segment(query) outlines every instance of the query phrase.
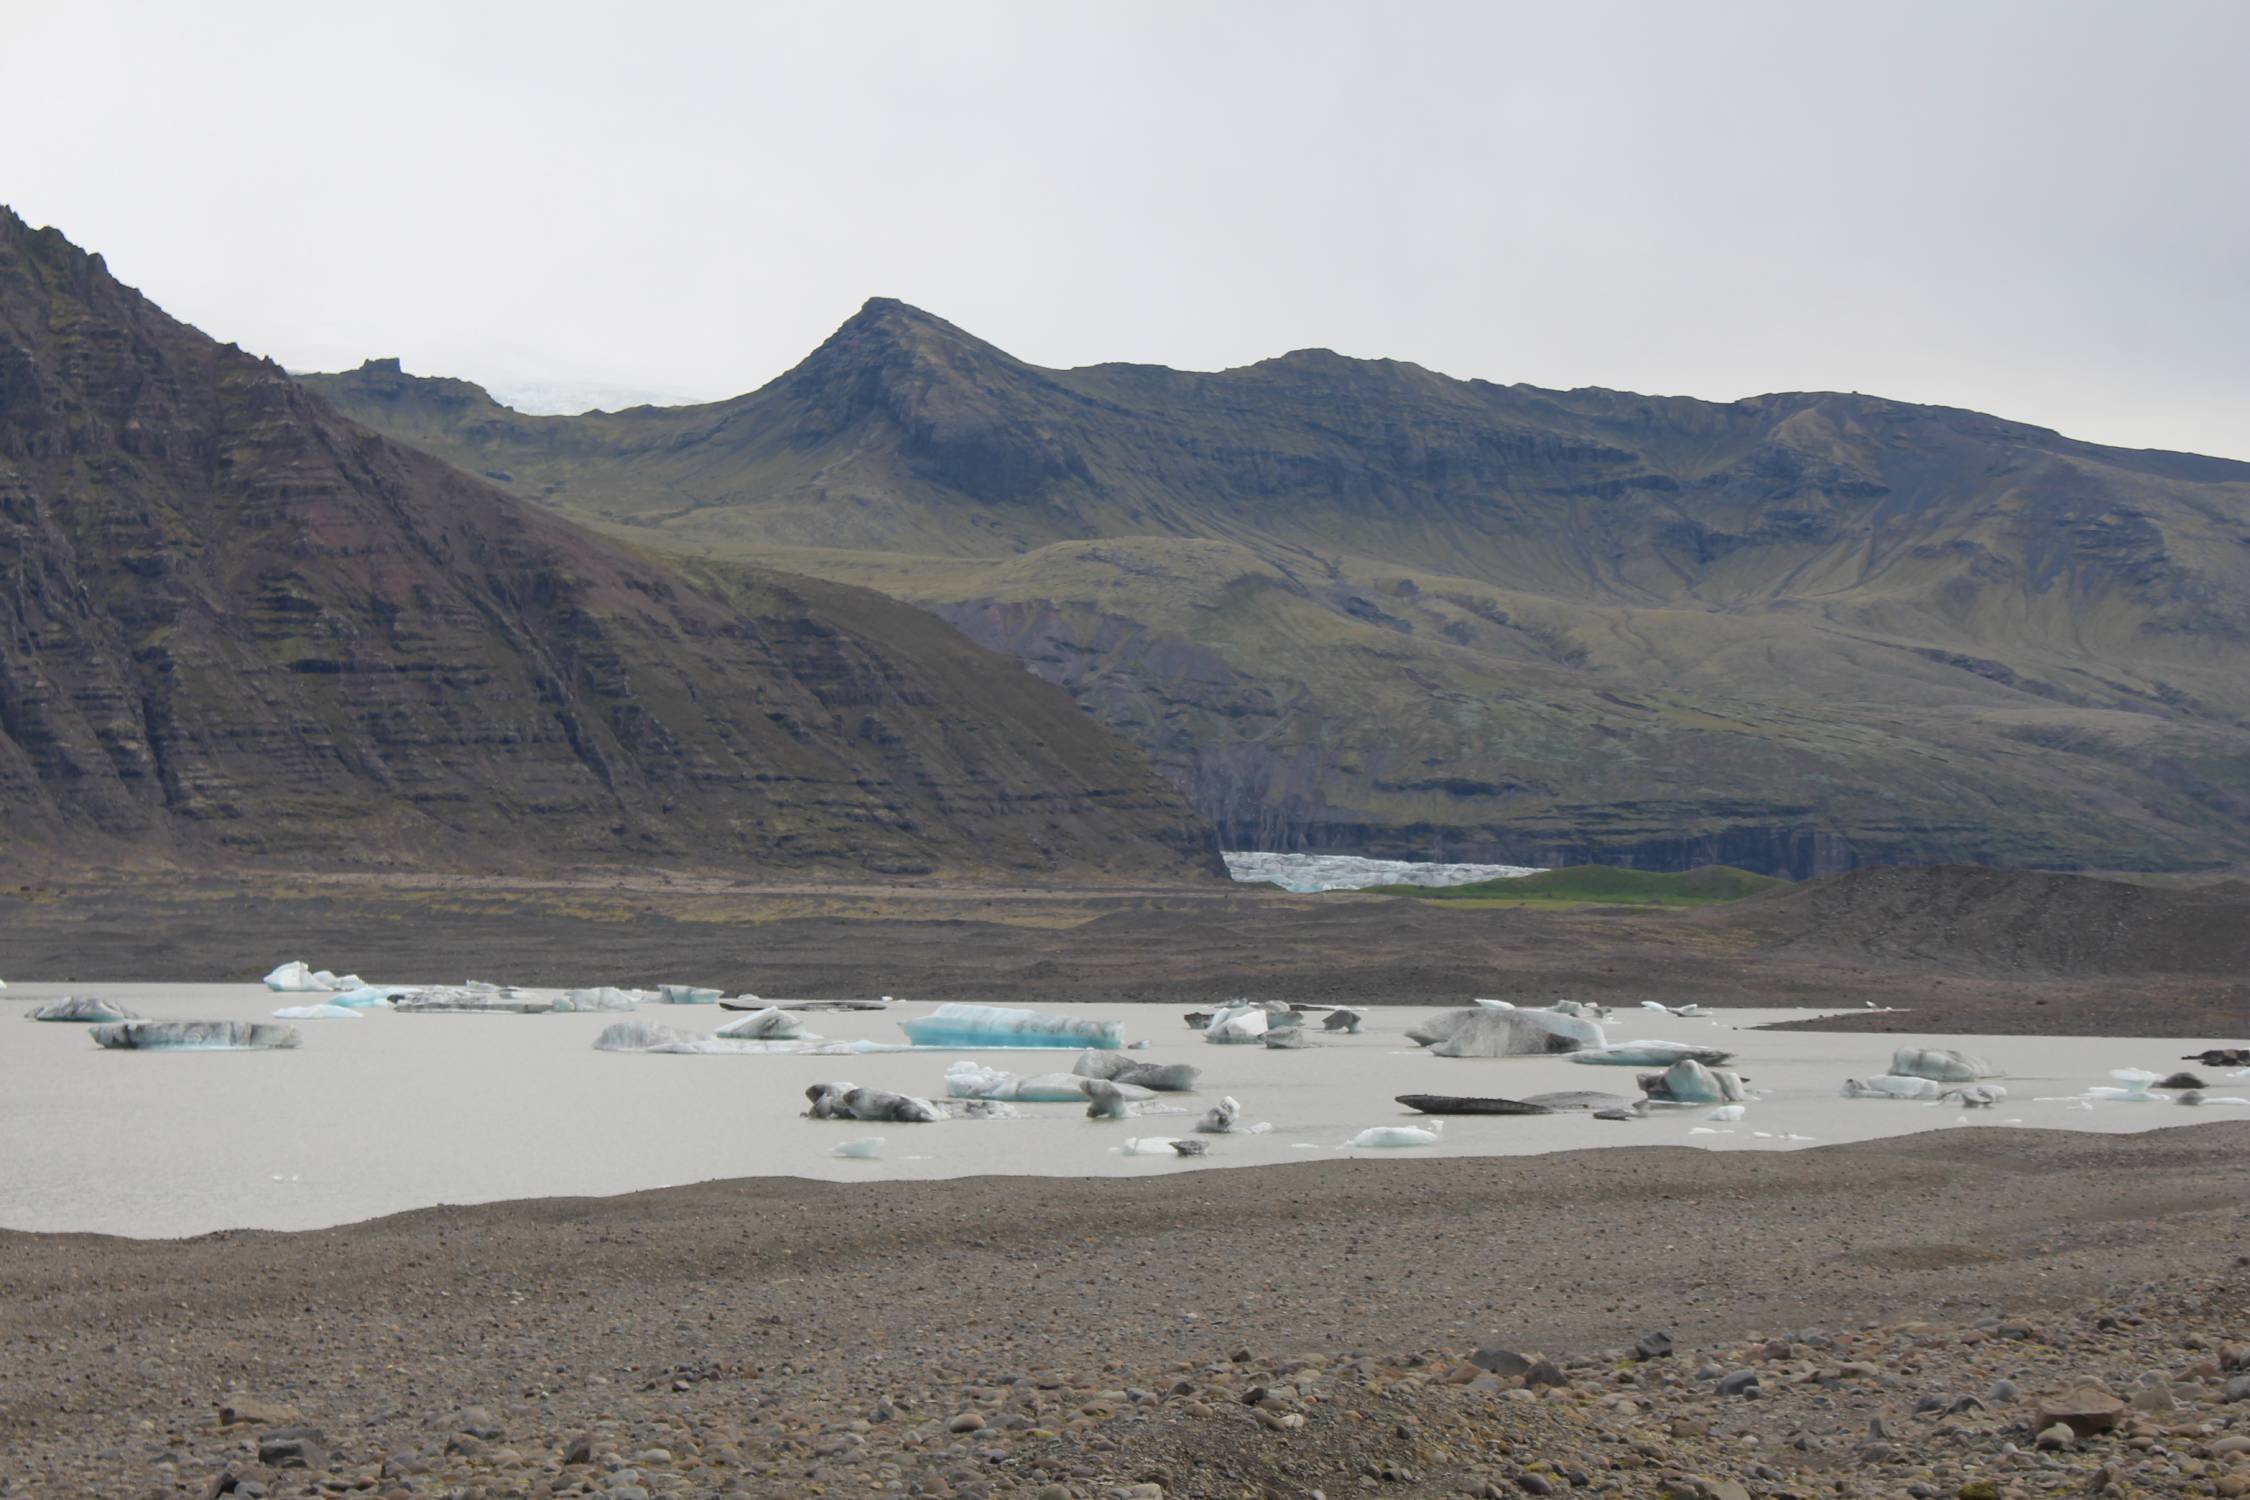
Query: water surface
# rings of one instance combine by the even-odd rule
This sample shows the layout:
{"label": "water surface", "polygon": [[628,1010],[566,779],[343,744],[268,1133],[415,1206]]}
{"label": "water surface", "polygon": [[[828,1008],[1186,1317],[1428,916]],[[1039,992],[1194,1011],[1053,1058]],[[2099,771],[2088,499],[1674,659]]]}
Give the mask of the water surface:
{"label": "water surface", "polygon": [[[1328,1159],[1361,1128],[1413,1119],[1392,1096],[1412,1092],[1516,1096],[1575,1087],[1634,1093],[1634,1069],[1589,1067],[1558,1059],[1445,1060],[1427,1055],[1402,1037],[1425,1008],[1376,1009],[1360,1037],[1317,1037],[1305,1051],[1209,1045],[1181,1021],[1187,1007],[1111,1005],[1067,1009],[1124,1022],[1127,1039],[1153,1042],[1140,1056],[1201,1066],[1201,1091],[1158,1101],[1177,1111],[1124,1122],[1088,1122],[1073,1105],[1024,1105],[1024,1119],[905,1126],[802,1119],[806,1085],[835,1078],[938,1098],[948,1063],[965,1056],[1023,1073],[1068,1069],[1074,1052],[909,1053],[845,1057],[614,1055],[590,1045],[615,1015],[452,1016],[369,1014],[359,1020],[300,1023],[302,1048],[272,1053],[121,1053],[96,1048],[81,1025],[25,1023],[19,1012],[66,993],[99,994],[157,1019],[266,1019],[277,1006],[311,1000],[239,985],[20,985],[0,998],[0,1227],[171,1237],[233,1227],[321,1227],[437,1203],[616,1193],[716,1178],[779,1174],[848,1181],[992,1174],[1137,1175]],[[1715,1126],[1696,1108],[1615,1124],[1580,1115],[1449,1119],[1440,1146],[1377,1155],[1529,1154],[1613,1144],[1768,1150],[1923,1130],[2001,1124],[2119,1132],[2250,1115],[2250,1109],[2107,1103],[2084,1109],[2034,1098],[2077,1094],[2122,1065],[2171,1071],[2182,1054],[2239,1040],[1889,1036],[1747,1029],[1809,1012],[1743,1011],[1694,1020],[1634,1011],[1608,1027],[1614,1041],[1648,1036],[1732,1046],[1761,1098],[1741,1122]],[[1910,1042],[1978,1051],[2006,1071],[2011,1100],[1990,1112],[1836,1097],[1844,1077],[1884,1071],[1892,1047]],[[1187,1134],[1200,1110],[1231,1093],[1271,1134],[1214,1138],[1202,1162],[1124,1156],[1113,1149],[1129,1136]],[[905,1004],[886,1014],[815,1014],[810,1029],[830,1037],[901,1040],[897,1018],[930,1008]],[[706,1033],[732,1016],[714,1007],[647,1006],[643,1017]],[[836,1159],[834,1145],[871,1134],[887,1138],[876,1160]],[[2250,1081],[2206,1074],[2220,1094],[2250,1095]]]}

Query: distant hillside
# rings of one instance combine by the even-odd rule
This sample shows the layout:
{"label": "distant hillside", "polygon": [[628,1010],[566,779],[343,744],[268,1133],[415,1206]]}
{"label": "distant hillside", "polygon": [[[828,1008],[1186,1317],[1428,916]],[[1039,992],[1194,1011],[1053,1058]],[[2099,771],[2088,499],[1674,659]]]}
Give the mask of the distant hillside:
{"label": "distant hillside", "polygon": [[413,378],[388,361],[306,381],[359,419],[617,535],[692,556],[749,557],[870,587],[934,609],[978,641],[1011,653],[1143,746],[1235,847],[1308,848],[1553,865],[1594,861],[1676,869],[1717,862],[1796,876],[1878,862],[2191,868],[2250,861],[2250,464],[2096,446],[1986,415],[1828,392],[1724,403],[1453,380],[1411,365],[1306,351],[1211,375],[1135,365],[1040,370],[904,304],[876,300],[796,368],[755,393],[711,406],[527,418],[462,382]]}
{"label": "distant hillside", "polygon": [[1215,843],[1173,788],[1057,691],[913,610],[861,590],[739,567],[683,570],[595,536],[344,418],[277,368],[171,319],[63,238],[0,210],[0,851],[9,855],[541,868],[628,860],[756,872],[1060,871],[1165,877],[1218,871]]}
{"label": "distant hillside", "polygon": [[[1872,868],[1763,895],[1702,917],[1754,937],[1764,950],[1854,954],[1886,960],[1931,960],[1989,972],[2140,977],[2158,974],[2216,975],[2244,981],[2244,999],[2250,1003],[2250,883],[2232,879],[2186,889],[2069,875],[1959,867],[1922,869]],[[2237,1014],[2237,1025],[2250,1025],[2250,1007]]]}

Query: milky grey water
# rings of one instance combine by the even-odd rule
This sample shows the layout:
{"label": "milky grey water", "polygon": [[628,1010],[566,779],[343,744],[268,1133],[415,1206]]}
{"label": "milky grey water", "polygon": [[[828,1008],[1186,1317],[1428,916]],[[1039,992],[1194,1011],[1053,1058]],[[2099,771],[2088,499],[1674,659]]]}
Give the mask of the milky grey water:
{"label": "milky grey water", "polygon": [[[1205,1070],[1198,1094],[1159,1097],[1174,1112],[1096,1123],[1072,1105],[1024,1105],[1024,1119],[879,1126],[802,1119],[805,1085],[834,1078],[939,1098],[947,1065],[964,1056],[1024,1074],[1069,1068],[1074,1052],[907,1053],[841,1057],[624,1055],[595,1052],[590,1043],[617,1015],[447,1016],[371,1012],[356,1020],[300,1023],[302,1048],[270,1053],[128,1053],[99,1050],[81,1025],[25,1023],[20,1012],[65,993],[97,994],[161,1019],[266,1019],[275,1007],[319,998],[275,995],[253,985],[18,985],[0,996],[0,1228],[175,1236],[233,1227],[292,1229],[331,1225],[431,1204],[622,1192],[717,1178],[779,1174],[848,1181],[996,1174],[1131,1176],[1362,1156],[1525,1154],[1621,1144],[1767,1151],[1931,1129],[1973,1129],[2002,1124],[2120,1132],[2250,1115],[2245,1107],[2063,1102],[2125,1065],[2170,1072],[2183,1054],[2240,1040],[1893,1036],[1748,1030],[1757,1023],[1809,1012],[1729,1011],[1704,1020],[1633,1011],[1608,1027],[1612,1040],[1653,1037],[1732,1046],[1761,1097],[1740,1122],[1714,1123],[1692,1108],[1619,1124],[1573,1115],[1448,1119],[1440,1145],[1393,1152],[1338,1149],[1368,1125],[1423,1121],[1392,1101],[1399,1092],[1520,1095],[1569,1088],[1635,1093],[1632,1068],[1594,1068],[1558,1059],[1443,1060],[1403,1039],[1422,1009],[1375,1010],[1360,1037],[1320,1036],[1304,1051],[1209,1045],[1183,1025],[1184,1006],[1055,1007],[1124,1022],[1128,1040],[1150,1039],[1150,1060],[1191,1062]],[[1843,1077],[1882,1072],[1896,1044],[1963,1046],[2004,1068],[2011,1099],[1993,1111],[1837,1097]],[[1241,1099],[1246,1122],[1271,1122],[1270,1134],[1214,1137],[1202,1162],[1120,1154],[1126,1138],[1188,1134],[1197,1115],[1225,1094]],[[905,1004],[886,1014],[813,1014],[809,1028],[828,1037],[899,1040],[898,1019],[930,1008]],[[702,1032],[732,1017],[715,1007],[646,1006],[642,1017]],[[838,1142],[884,1136],[875,1160],[837,1159]],[[2250,1095],[2250,1081],[2209,1074],[2219,1095]]]}

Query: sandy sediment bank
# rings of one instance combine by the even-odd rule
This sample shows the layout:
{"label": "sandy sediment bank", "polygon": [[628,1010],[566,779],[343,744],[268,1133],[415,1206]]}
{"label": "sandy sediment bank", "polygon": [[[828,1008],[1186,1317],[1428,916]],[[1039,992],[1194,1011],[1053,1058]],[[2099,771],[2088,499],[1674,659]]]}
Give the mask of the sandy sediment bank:
{"label": "sandy sediment bank", "polygon": [[[848,1186],[753,1178],[620,1197],[432,1209],[334,1230],[151,1241],[0,1234],[0,1494],[203,1494],[224,1470],[285,1495],[325,1482],[414,1495],[879,1493],[1105,1495],[1115,1485],[1158,1482],[1171,1495],[1462,1494],[1530,1470],[1542,1445],[1588,1473],[1591,1493],[1650,1494],[1662,1464],[1764,1493],[1838,1493],[1833,1479],[1883,1467],[1858,1455],[1869,1416],[1889,1411],[1921,1472],[1950,1475],[1983,1465],[2014,1484],[1999,1438],[1938,1439],[1911,1409],[1922,1394],[2015,1378],[2026,1400],[2083,1365],[2112,1379],[2214,1359],[2239,1340],[2250,1214],[2250,1123],[2212,1123],[2118,1138],[1987,1128],[1769,1156],[1630,1148],[1529,1159],[1341,1161],[1142,1182],[1002,1178]],[[1457,1356],[1495,1342],[1555,1360],[1566,1396],[1510,1395],[1520,1376],[1452,1386]],[[248,1392],[317,1431],[318,1469],[295,1470],[266,1425],[216,1422],[229,1393]],[[1804,1402],[1723,1400],[1697,1369],[1743,1360],[1750,1335],[1783,1344],[1764,1378]],[[1661,1329],[1681,1350],[1635,1386],[1616,1382],[1611,1355]],[[2203,1435],[2204,1450],[2250,1418],[2214,1373]],[[1798,1450],[1781,1431],[1744,1445],[1779,1412],[1805,1428],[1857,1424]],[[1984,1352],[1993,1318],[2027,1319],[2044,1341]],[[1995,1399],[1965,1425],[1998,1435],[2029,1415]],[[1663,1459],[1599,1436],[1638,1425],[1666,1437]],[[1862,1327],[1912,1322],[1951,1332],[1876,1336]],[[1822,1386],[1822,1362],[1878,1367]],[[2066,1455],[2072,1465],[2111,1461],[2095,1442]],[[2176,1493],[2219,1492],[2200,1468]]]}

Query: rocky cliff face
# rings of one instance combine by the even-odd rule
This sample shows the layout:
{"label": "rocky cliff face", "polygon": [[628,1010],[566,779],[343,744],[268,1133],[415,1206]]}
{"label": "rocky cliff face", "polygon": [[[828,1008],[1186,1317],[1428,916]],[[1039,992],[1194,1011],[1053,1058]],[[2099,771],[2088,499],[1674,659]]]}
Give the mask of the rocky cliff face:
{"label": "rocky cliff face", "polygon": [[1056,691],[919,614],[872,593],[754,570],[710,568],[694,577],[598,538],[342,417],[279,369],[170,319],[65,240],[0,210],[0,848],[135,857],[532,865],[627,860],[759,871],[1042,871],[1167,876],[1215,869],[1214,842],[1173,789]]}
{"label": "rocky cliff face", "polygon": [[1713,859],[1799,875],[1903,859],[2167,869],[2250,860],[2250,464],[2110,449],[1986,415],[1835,393],[1792,393],[1724,403],[1452,380],[1410,365],[1305,351],[1215,374],[1132,366],[1039,370],[919,310],[878,299],[798,367],[755,393],[709,406],[557,418],[522,418],[457,382],[421,382],[389,365],[310,380],[349,410],[559,509],[650,545],[768,559],[919,602],[1048,679],[1142,746],[1234,844],[1544,862],[1591,858],[1673,866]]}

